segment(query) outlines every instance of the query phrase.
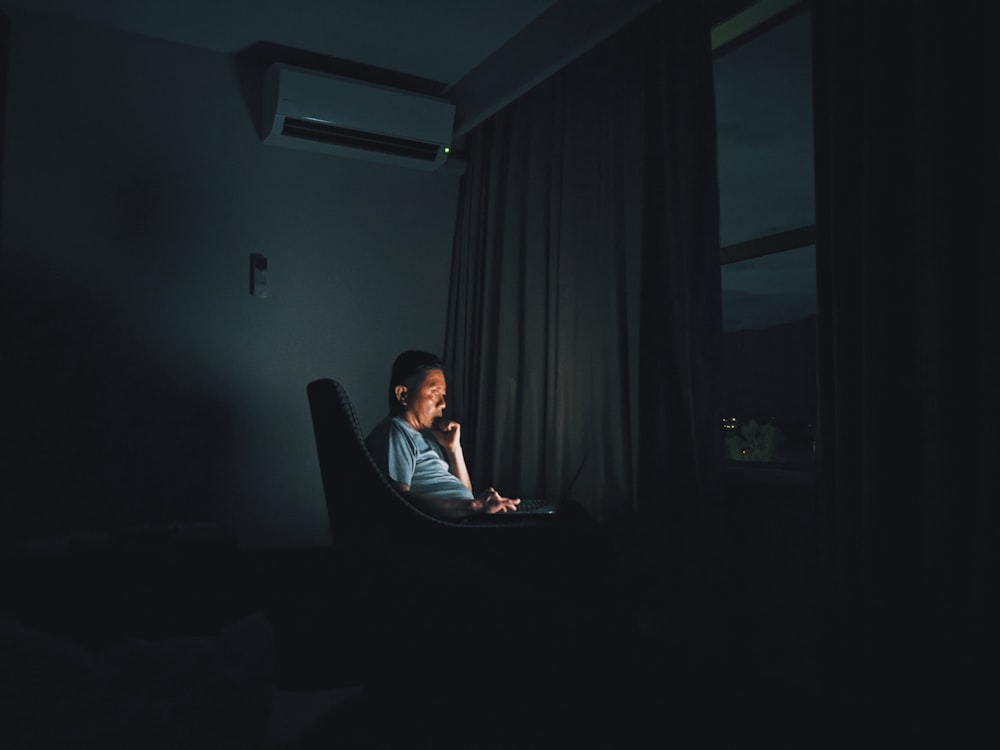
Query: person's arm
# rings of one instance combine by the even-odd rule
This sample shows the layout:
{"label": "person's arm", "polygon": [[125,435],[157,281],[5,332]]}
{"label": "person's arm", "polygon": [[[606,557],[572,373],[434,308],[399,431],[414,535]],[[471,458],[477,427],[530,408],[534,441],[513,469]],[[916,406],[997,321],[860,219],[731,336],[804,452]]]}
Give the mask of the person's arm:
{"label": "person's arm", "polygon": [[461,441],[461,431],[460,424],[453,420],[443,420],[436,423],[432,432],[433,436],[442,449],[452,474],[456,476],[469,491],[473,493],[471,478],[464,457]]}
{"label": "person's arm", "polygon": [[397,490],[424,512],[446,520],[461,520],[477,514],[490,514],[516,511],[521,499],[505,498],[493,488],[489,488],[471,500],[445,497],[423,493],[415,493],[410,490],[409,486],[398,482],[393,482]]}
{"label": "person's arm", "polygon": [[[472,515],[516,511],[519,499],[503,498],[495,489],[490,488],[474,497],[466,498],[444,497],[426,493],[417,493],[412,491],[408,482],[401,481],[393,476],[411,477],[416,447],[403,431],[388,434],[385,446],[369,441],[369,450],[376,456],[385,453],[390,457],[385,466],[380,468],[394,487],[417,507],[430,515],[447,520],[461,520]],[[446,421],[435,427],[443,427],[431,431],[449,465],[449,470],[472,495],[471,481],[461,448],[460,429],[457,422]],[[397,474],[392,467],[394,455],[396,459]]]}

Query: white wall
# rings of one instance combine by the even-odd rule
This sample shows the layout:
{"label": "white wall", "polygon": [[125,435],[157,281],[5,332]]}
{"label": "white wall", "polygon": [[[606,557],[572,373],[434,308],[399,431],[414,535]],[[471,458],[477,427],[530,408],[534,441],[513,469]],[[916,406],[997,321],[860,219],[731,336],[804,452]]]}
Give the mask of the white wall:
{"label": "white wall", "polygon": [[[23,526],[33,531],[144,521],[216,520],[248,546],[325,543],[328,528],[305,394],[307,381],[329,375],[346,383],[366,430],[384,411],[383,391],[393,355],[405,348],[441,349],[458,178],[261,145],[230,56],[12,10],[3,176],[2,239],[8,297],[4,308],[9,365],[22,390],[21,405],[12,407],[23,444],[11,462],[19,478],[15,498],[24,505]],[[248,295],[249,253],[264,253],[270,261],[270,297],[264,301]],[[82,440],[88,446],[85,461],[67,456]],[[39,427],[32,404],[41,404],[48,427]]]}

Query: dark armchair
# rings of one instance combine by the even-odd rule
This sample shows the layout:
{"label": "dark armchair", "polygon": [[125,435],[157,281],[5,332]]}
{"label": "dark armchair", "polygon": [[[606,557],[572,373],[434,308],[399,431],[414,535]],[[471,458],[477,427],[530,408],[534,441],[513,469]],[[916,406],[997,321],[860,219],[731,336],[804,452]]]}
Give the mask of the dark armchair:
{"label": "dark armchair", "polygon": [[[442,655],[466,640],[472,623],[488,623],[512,633],[538,629],[549,618],[557,618],[570,600],[592,604],[599,598],[601,572],[607,569],[604,544],[596,525],[549,515],[525,515],[519,518],[517,513],[477,515],[466,521],[445,521],[420,509],[389,482],[368,452],[354,408],[343,385],[332,379],[310,381],[307,390],[332,538],[336,573],[331,579],[346,582],[356,599],[341,598],[338,611],[363,612],[358,641],[370,647],[366,652],[382,654],[389,670],[398,670],[401,663],[423,658],[434,661],[433,666],[414,668],[419,675],[425,667],[440,672]],[[517,661],[515,654],[500,650],[492,663],[494,668]]]}
{"label": "dark armchair", "polygon": [[344,386],[334,379],[324,378],[310,382],[307,388],[322,482],[332,535],[335,542],[345,542],[352,538],[369,538],[374,531],[379,540],[402,534],[409,538],[416,534],[423,542],[441,537],[454,539],[455,534],[484,534],[486,529],[522,529],[556,526],[559,522],[552,516],[517,517],[517,513],[475,517],[466,521],[445,520],[423,510],[408,497],[398,492],[378,467],[367,449],[355,410]]}

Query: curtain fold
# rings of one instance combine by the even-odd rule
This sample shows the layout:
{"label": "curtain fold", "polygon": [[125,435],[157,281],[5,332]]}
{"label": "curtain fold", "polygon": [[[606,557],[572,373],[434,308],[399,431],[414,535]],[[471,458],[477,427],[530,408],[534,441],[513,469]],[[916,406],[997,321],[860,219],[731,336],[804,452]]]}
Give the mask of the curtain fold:
{"label": "curtain fold", "polygon": [[671,506],[693,508],[719,462],[717,392],[721,322],[714,114],[709,22],[700,2],[661,3],[478,127],[466,136],[467,168],[460,191],[444,356],[451,369],[449,409],[463,424],[463,437],[474,481],[514,495],[572,499],[601,519]]}
{"label": "curtain fold", "polygon": [[827,538],[836,588],[838,659],[847,688],[867,701],[889,703],[901,711],[954,706],[971,697],[967,678],[985,665],[988,588],[996,492],[987,480],[986,463],[996,455],[998,356],[993,295],[983,281],[997,251],[985,245],[985,164],[996,164],[996,137],[985,138],[985,98],[995,89],[996,75],[988,73],[982,3],[835,2],[814,2],[820,393],[820,439]]}
{"label": "curtain fold", "polygon": [[640,305],[639,390],[642,405],[639,427],[639,502],[643,511],[666,522],[669,528],[684,530],[701,525],[718,513],[719,476],[721,469],[721,273],[714,87],[707,20],[699,19],[706,31],[701,35],[675,17],[666,19],[650,40],[657,52],[647,60],[646,82],[644,204]]}

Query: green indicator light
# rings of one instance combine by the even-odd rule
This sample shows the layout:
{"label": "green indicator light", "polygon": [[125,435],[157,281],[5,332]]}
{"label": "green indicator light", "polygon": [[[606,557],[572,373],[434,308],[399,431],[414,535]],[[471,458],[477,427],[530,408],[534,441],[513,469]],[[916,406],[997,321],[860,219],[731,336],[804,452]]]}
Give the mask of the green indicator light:
{"label": "green indicator light", "polygon": [[444,146],[444,153],[450,153],[450,147],[446,146],[445,148]]}

